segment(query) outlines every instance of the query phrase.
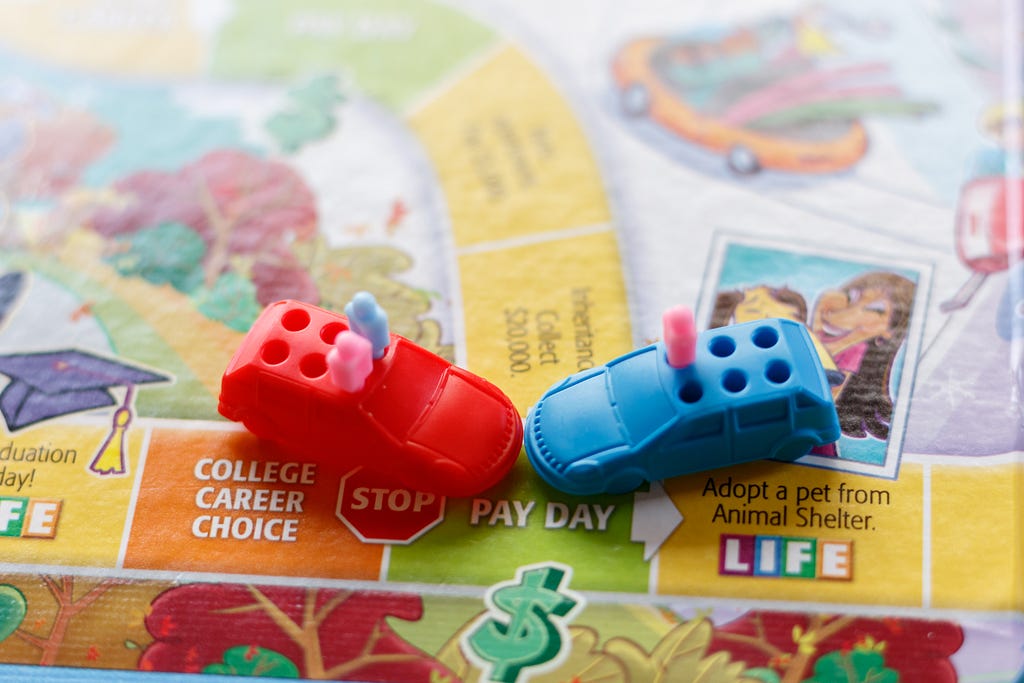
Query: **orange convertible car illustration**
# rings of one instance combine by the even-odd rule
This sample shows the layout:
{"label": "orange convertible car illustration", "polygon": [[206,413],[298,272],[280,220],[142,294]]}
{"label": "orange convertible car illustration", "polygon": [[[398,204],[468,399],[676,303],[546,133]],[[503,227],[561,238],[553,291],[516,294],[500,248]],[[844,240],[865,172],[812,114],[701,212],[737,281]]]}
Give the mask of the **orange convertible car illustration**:
{"label": "orange convertible car illustration", "polygon": [[836,172],[853,166],[868,149],[868,136],[859,118],[871,114],[920,114],[932,109],[931,105],[905,101],[898,87],[880,81],[890,71],[884,63],[853,64],[810,54],[798,47],[792,22],[772,20],[759,24],[699,38],[641,38],[628,43],[614,57],[612,68],[626,116],[646,117],[683,138],[725,156],[729,168],[739,174],[752,174],[763,168],[805,173]]}

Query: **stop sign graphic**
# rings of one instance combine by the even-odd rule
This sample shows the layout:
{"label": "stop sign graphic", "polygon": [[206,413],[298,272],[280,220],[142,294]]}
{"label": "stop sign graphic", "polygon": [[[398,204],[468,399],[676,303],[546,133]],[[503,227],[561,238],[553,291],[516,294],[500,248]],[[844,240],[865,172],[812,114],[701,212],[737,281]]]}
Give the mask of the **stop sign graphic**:
{"label": "stop sign graphic", "polygon": [[441,522],[444,518],[445,496],[400,487],[381,475],[360,467],[350,471],[341,478],[335,515],[362,541],[368,543],[408,544]]}

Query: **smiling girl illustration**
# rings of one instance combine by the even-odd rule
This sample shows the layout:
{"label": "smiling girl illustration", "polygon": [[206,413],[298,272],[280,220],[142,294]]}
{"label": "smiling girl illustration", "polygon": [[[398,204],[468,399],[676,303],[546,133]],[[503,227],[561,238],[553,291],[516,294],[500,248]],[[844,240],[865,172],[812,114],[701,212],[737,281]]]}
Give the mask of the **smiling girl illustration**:
{"label": "smiling girl illustration", "polygon": [[[709,328],[716,328],[734,324],[769,318],[781,318],[793,320],[806,325],[807,315],[807,304],[802,294],[787,287],[774,287],[766,285],[757,285],[737,290],[723,291],[717,294],[709,323]],[[813,333],[811,338],[820,359],[831,387],[842,382],[845,378],[837,369],[829,352],[821,343]]]}
{"label": "smiling girl illustration", "polygon": [[816,302],[811,320],[811,329],[831,355],[844,379],[832,389],[843,433],[852,437],[872,436],[883,441],[888,438],[893,407],[890,392],[890,377],[896,356],[906,336],[914,297],[915,284],[903,276],[887,272],[869,272],[850,280],[840,288],[822,293]]}
{"label": "smiling girl illustration", "polygon": [[802,322],[806,321],[807,305],[803,297],[800,293],[785,287],[771,287],[767,285],[759,285],[739,290],[719,292],[716,298],[709,325],[712,329],[726,325],[773,317],[784,318]]}

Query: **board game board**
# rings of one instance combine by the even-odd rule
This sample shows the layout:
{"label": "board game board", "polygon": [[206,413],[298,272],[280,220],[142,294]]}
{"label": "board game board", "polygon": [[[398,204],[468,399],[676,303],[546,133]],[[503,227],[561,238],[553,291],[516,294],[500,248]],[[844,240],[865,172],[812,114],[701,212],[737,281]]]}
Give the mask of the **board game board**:
{"label": "board game board", "polygon": [[[187,674],[377,681],[866,683],[870,681],[1014,683],[1024,668],[1024,268],[1022,6],[1013,0],[816,3],[439,2],[424,0],[167,0],[0,0],[0,680],[183,680]],[[501,386],[523,415],[551,384],[657,339],[662,309],[691,302],[701,329],[772,316],[805,323],[832,378],[843,437],[793,463],[765,461],[652,483],[631,494],[575,498],[545,485],[522,455],[506,480],[473,498],[446,498],[398,486],[366,471],[293,458],[217,414],[221,374],[264,305],[291,297],[338,311],[360,289],[374,292],[398,333]]]}

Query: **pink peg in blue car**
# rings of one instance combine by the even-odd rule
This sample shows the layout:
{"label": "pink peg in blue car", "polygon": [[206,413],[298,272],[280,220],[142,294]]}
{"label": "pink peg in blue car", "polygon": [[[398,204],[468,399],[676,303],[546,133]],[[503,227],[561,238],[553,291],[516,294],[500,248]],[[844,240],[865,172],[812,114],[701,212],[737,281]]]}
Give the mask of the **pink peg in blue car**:
{"label": "pink peg in blue car", "polygon": [[664,340],[573,375],[550,388],[529,411],[525,426],[525,448],[530,462],[547,484],[573,495],[629,492],[645,482],[766,458],[792,462],[815,447],[840,439],[840,425],[827,379],[810,333],[802,323],[784,319],[757,320],[696,333],[691,311],[677,308],[664,315]]}
{"label": "pink peg in blue car", "polygon": [[672,368],[681,369],[690,365],[695,361],[697,333],[692,309],[684,305],[680,305],[667,309],[663,314],[662,320],[663,326],[663,337],[668,363]]}
{"label": "pink peg in blue car", "polygon": [[339,333],[335,339],[333,348],[328,352],[326,357],[332,381],[336,386],[346,392],[353,393],[361,390],[373,369],[372,344],[369,340],[358,334],[349,330],[345,330]]}

